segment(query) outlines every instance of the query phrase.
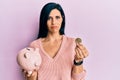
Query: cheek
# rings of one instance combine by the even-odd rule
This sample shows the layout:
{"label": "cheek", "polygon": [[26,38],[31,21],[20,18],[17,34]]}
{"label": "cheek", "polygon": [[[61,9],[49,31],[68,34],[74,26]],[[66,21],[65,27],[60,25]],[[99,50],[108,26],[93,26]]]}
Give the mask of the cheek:
{"label": "cheek", "polygon": [[62,24],[62,20],[58,20],[59,25],[61,25]]}
{"label": "cheek", "polygon": [[48,21],[47,24],[48,27],[52,24]]}
{"label": "cheek", "polygon": [[62,21],[60,21],[59,25],[60,23],[60,27],[62,25]]}

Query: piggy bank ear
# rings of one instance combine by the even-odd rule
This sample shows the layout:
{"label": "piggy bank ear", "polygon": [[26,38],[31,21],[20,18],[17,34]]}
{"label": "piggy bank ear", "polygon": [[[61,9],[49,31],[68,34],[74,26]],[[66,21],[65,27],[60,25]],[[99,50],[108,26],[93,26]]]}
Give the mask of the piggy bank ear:
{"label": "piggy bank ear", "polygon": [[30,54],[28,53],[24,53],[24,58],[28,59],[29,57],[30,59]]}
{"label": "piggy bank ear", "polygon": [[28,47],[26,48],[27,52],[34,52],[36,50],[34,48]]}
{"label": "piggy bank ear", "polygon": [[25,49],[29,51],[32,49],[28,47]]}

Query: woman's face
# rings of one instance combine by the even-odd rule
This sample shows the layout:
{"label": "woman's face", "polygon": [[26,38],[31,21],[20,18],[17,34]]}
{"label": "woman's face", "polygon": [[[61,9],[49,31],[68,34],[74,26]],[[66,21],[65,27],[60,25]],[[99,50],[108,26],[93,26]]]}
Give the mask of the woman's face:
{"label": "woman's face", "polygon": [[48,18],[47,22],[48,32],[53,33],[57,33],[55,32],[59,33],[59,29],[60,30],[63,19],[61,14],[59,10],[55,9],[51,10],[51,11]]}

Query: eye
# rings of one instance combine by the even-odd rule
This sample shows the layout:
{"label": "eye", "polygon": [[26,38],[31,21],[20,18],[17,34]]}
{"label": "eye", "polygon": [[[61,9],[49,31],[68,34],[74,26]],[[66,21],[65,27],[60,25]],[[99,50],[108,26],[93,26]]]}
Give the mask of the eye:
{"label": "eye", "polygon": [[48,20],[52,19],[51,15],[50,17],[49,15]]}
{"label": "eye", "polygon": [[56,16],[56,19],[60,19],[60,16]]}

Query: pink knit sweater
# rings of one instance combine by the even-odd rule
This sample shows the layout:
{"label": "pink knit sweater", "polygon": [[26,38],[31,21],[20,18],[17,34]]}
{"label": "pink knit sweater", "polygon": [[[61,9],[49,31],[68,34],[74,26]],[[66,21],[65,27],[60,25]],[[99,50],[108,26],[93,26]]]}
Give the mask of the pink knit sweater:
{"label": "pink knit sweater", "polygon": [[86,72],[84,71],[78,74],[72,72],[73,62],[75,53],[74,48],[75,50],[75,42],[73,38],[68,37],[64,35],[63,36],[63,40],[60,48],[57,54],[54,58],[50,57],[44,50],[41,44],[41,39],[38,39],[34,41],[30,44],[30,48],[31,47],[37,48],[36,47],[40,49],[40,54],[42,58],[42,63],[38,72],[38,80],[83,80],[85,78]]}

